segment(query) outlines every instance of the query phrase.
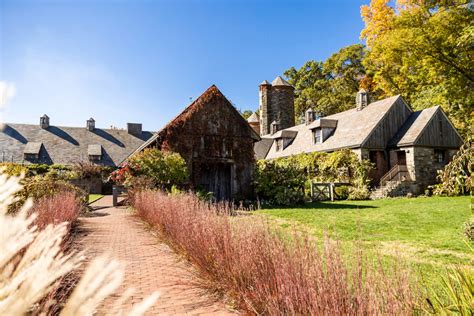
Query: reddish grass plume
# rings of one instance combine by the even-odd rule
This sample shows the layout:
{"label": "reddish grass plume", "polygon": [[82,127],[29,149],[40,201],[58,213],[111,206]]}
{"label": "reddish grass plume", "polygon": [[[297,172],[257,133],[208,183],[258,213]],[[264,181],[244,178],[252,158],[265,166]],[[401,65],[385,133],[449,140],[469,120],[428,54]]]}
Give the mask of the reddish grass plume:
{"label": "reddish grass plume", "polygon": [[82,209],[82,205],[80,200],[74,192],[64,191],[66,192],[60,192],[52,196],[43,197],[34,202],[34,205],[31,211],[37,214],[37,217],[35,223],[40,230],[51,224],[55,225],[64,222],[69,222],[69,230],[79,216]]}
{"label": "reddish grass plume", "polygon": [[339,242],[327,237],[319,244],[304,232],[288,233],[271,225],[259,216],[231,216],[235,213],[228,204],[220,203],[214,204],[199,200],[195,195],[189,194],[170,195],[154,191],[143,191],[135,194],[131,202],[140,217],[159,230],[174,249],[183,254],[194,264],[215,290],[233,297],[240,308],[250,313],[275,315],[298,314],[337,315],[412,314],[415,307],[416,292],[409,281],[409,273],[399,267],[383,268],[381,264],[369,262],[361,250],[357,250],[355,259],[347,263],[343,258]]}
{"label": "reddish grass plume", "polygon": [[[83,205],[80,199],[75,192],[69,191],[60,191],[53,195],[40,198],[34,202],[34,205],[31,211],[36,213],[35,225],[41,230],[50,224],[55,225],[65,222],[68,223],[67,231],[62,244],[64,251],[69,252],[72,240],[72,233],[73,227],[82,211]],[[79,278],[79,274],[76,270],[57,280],[51,290],[35,307],[32,313],[35,314],[39,311],[45,312],[49,315],[57,315],[78,282]]]}

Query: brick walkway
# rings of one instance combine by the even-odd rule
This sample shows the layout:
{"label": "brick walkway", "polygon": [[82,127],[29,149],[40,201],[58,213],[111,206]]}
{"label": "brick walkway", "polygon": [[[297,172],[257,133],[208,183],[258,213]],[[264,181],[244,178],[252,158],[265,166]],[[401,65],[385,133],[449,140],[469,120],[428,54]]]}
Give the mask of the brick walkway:
{"label": "brick walkway", "polygon": [[[160,297],[156,303],[149,311],[148,315],[225,315],[233,313],[225,305],[208,295],[206,291],[199,287],[193,268],[185,262],[181,261],[173,251],[166,245],[162,243],[146,229],[146,227],[125,208],[113,208],[111,196],[106,196],[93,204],[95,210],[92,217],[81,217],[79,224],[80,232],[77,241],[80,248],[87,249],[88,260],[103,253],[109,253],[125,265],[125,279],[118,293],[123,292],[127,288],[134,288],[136,292],[131,301],[122,307],[128,311],[133,304],[142,300],[154,291],[159,291]],[[106,315],[112,303],[107,300],[99,310],[99,315]]]}

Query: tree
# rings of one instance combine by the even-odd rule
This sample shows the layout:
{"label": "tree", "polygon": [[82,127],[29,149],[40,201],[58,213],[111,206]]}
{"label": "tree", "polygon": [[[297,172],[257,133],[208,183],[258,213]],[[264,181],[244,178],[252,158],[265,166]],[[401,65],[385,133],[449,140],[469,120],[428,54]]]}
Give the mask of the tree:
{"label": "tree", "polygon": [[242,112],[239,113],[241,114],[243,118],[247,120],[253,113],[253,111],[249,110],[245,110]]}
{"label": "tree", "polygon": [[[396,10],[389,5],[387,0],[372,0],[370,7],[362,6],[361,13],[366,25],[360,36],[366,40],[369,50],[363,64],[384,96],[402,94],[416,110],[438,105],[444,109],[457,128],[466,136],[469,132],[474,100],[474,28],[472,24],[474,13],[465,1],[456,0],[444,1],[398,0]],[[381,18],[388,12],[394,12],[387,18]]]}
{"label": "tree", "polygon": [[329,57],[325,62],[310,61],[298,70],[293,67],[287,70],[284,74],[295,88],[295,112],[297,119],[310,107],[324,115],[329,115],[349,109],[354,106],[356,93],[364,82],[366,88],[370,88],[370,81],[367,77],[363,61],[365,54],[365,50],[363,45],[357,44],[343,48],[338,52]]}

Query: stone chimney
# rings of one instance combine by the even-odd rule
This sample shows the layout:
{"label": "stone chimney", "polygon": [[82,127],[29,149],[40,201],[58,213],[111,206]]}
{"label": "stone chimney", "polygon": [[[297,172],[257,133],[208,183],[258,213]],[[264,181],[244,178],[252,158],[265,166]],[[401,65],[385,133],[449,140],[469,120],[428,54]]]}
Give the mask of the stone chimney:
{"label": "stone chimney", "polygon": [[359,111],[366,107],[370,102],[369,98],[369,94],[365,89],[361,89],[357,94],[356,99],[356,107],[357,111]]}
{"label": "stone chimney", "polygon": [[89,131],[93,131],[95,128],[95,121],[92,117],[86,121],[86,126]]}
{"label": "stone chimney", "polygon": [[50,125],[50,121],[49,117],[45,114],[44,115],[40,117],[40,127],[43,129],[47,129]]}
{"label": "stone chimney", "polygon": [[142,131],[142,124],[140,123],[127,123],[127,130],[129,134],[137,136],[141,135]]}

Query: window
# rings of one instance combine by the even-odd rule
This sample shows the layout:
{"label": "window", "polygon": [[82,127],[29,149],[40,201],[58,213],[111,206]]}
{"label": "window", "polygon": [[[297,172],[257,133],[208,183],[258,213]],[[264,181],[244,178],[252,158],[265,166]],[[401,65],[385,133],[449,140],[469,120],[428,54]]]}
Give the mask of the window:
{"label": "window", "polygon": [[314,131],[314,142],[315,144],[322,143],[323,139],[322,141],[322,132],[321,128],[316,128]]}
{"label": "window", "polygon": [[276,140],[276,151],[279,151],[283,150],[283,139],[281,138],[277,139]]}
{"label": "window", "polygon": [[445,163],[445,151],[443,150],[435,150],[434,153],[435,158],[435,162],[440,163]]}

